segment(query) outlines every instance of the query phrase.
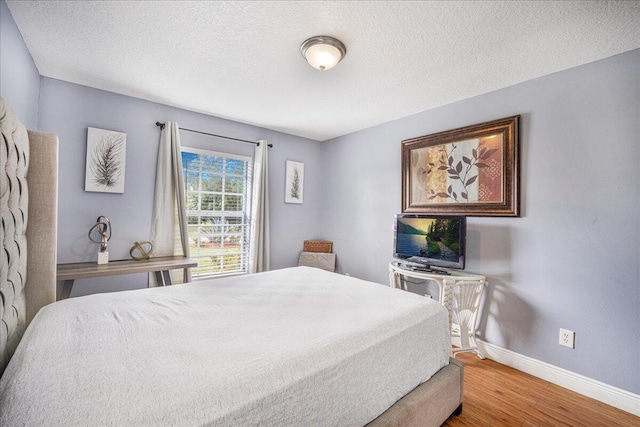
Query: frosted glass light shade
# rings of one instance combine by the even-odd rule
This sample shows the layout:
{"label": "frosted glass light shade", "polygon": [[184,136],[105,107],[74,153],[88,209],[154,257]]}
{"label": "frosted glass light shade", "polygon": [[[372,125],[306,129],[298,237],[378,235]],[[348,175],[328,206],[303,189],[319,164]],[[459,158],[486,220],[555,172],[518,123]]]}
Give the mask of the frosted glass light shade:
{"label": "frosted glass light shade", "polygon": [[312,67],[322,71],[327,70],[335,66],[346,54],[346,48],[342,42],[334,38],[326,36],[316,36],[306,40],[301,47],[301,53]]}

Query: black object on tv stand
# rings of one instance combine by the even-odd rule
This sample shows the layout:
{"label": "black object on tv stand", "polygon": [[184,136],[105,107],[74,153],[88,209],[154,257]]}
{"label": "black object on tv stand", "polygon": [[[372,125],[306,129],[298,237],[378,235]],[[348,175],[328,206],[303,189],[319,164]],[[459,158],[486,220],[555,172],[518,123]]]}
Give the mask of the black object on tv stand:
{"label": "black object on tv stand", "polygon": [[450,275],[452,274],[445,270],[435,269],[428,265],[403,264],[400,264],[401,268],[408,270],[415,271],[430,273],[445,275]]}

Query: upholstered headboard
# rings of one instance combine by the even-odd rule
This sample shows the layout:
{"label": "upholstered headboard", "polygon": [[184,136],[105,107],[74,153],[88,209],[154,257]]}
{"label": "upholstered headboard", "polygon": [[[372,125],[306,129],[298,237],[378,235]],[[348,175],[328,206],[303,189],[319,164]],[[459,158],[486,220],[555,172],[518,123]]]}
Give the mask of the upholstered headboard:
{"label": "upholstered headboard", "polygon": [[1,237],[3,248],[1,255],[0,288],[0,376],[4,370],[29,323],[41,307],[56,300],[57,187],[58,153],[58,140],[55,135],[38,132],[28,131],[4,101],[0,97],[0,129],[3,137],[0,146],[0,157],[2,161],[0,175],[0,211],[2,220]]}

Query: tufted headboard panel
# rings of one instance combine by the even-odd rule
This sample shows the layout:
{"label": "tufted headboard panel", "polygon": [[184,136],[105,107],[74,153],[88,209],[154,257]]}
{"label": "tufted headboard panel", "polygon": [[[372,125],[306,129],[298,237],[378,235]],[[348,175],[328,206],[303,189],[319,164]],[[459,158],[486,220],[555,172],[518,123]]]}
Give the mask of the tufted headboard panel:
{"label": "tufted headboard panel", "polygon": [[55,301],[56,293],[57,188],[58,139],[55,135],[28,131],[0,97],[0,129],[2,136],[0,147],[0,202],[2,251],[0,255],[0,376],[18,344],[27,326],[40,307]]}

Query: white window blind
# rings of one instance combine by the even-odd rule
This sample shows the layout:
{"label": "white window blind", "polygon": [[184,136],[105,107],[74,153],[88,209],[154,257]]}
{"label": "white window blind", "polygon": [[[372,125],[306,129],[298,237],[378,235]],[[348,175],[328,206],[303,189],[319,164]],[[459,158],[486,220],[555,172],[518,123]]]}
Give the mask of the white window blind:
{"label": "white window blind", "polygon": [[243,156],[190,148],[182,147],[182,159],[187,205],[187,217],[190,252],[190,257],[198,262],[199,266],[192,270],[192,277],[198,278],[235,273],[247,272],[248,268],[250,213],[251,158]]}

